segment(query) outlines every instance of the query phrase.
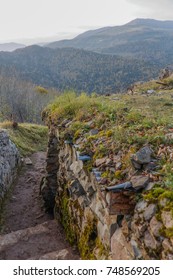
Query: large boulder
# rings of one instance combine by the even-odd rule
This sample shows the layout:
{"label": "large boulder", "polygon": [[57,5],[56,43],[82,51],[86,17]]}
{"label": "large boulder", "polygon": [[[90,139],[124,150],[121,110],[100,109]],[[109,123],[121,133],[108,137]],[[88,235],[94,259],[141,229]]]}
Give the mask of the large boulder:
{"label": "large boulder", "polygon": [[6,131],[7,130],[0,130],[0,205],[6,193],[7,192],[14,179],[16,174],[16,170],[18,166],[20,161],[20,157],[19,152],[17,148],[13,142],[10,139]]}

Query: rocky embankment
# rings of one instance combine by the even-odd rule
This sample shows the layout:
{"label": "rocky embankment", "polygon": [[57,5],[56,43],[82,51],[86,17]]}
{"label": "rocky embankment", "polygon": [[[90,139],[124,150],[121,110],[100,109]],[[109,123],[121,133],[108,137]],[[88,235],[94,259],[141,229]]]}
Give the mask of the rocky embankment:
{"label": "rocky embankment", "polygon": [[171,198],[164,196],[157,201],[157,188],[152,198],[151,192],[154,190],[155,183],[152,177],[158,166],[157,159],[153,157],[153,150],[147,145],[142,148],[131,156],[131,166],[127,180],[119,184],[108,185],[106,181],[101,175],[111,168],[115,168],[115,172],[121,165],[122,154],[120,154],[113,158],[108,156],[96,160],[94,168],[89,172],[88,165],[91,159],[88,155],[81,154],[77,151],[80,144],[74,145],[71,140],[63,139],[59,138],[59,129],[51,127],[49,135],[49,143],[47,157],[47,175],[42,186],[42,193],[48,208],[52,207],[58,220],[60,219],[65,229],[68,239],[72,244],[77,242],[82,258],[87,259],[173,259],[173,238],[168,234],[173,229],[173,221],[171,209],[168,207],[171,202]]}
{"label": "rocky embankment", "polygon": [[[156,125],[163,120],[154,115],[152,121],[147,117],[140,115],[139,109],[144,103],[143,97],[137,95],[133,100],[127,98],[119,101],[111,98],[111,111],[109,101],[103,106],[104,100],[88,99],[87,102],[91,102],[90,109],[85,108],[86,103],[82,103],[80,97],[75,100],[73,105],[56,104],[57,111],[46,111],[44,117],[49,127],[49,141],[48,145],[46,174],[41,189],[47,208],[54,211],[56,219],[60,220],[66,232],[67,237],[71,244],[77,244],[81,255],[82,259],[173,259],[173,217],[172,213],[173,201],[173,193],[170,186],[171,182],[172,142],[170,124]],[[160,106],[161,99],[151,98],[147,100],[148,104],[146,115],[152,113],[148,108],[154,104]],[[138,110],[130,109],[133,101]],[[80,103],[81,109],[77,107],[76,102]],[[75,107],[74,113],[71,106]],[[92,110],[89,114],[87,110]]]}
{"label": "rocky embankment", "polygon": [[20,161],[20,156],[18,151],[14,143],[10,140],[8,135],[6,131],[4,130],[0,130],[0,206],[3,201],[5,195],[8,191],[11,185],[15,178],[17,169],[19,165]]}

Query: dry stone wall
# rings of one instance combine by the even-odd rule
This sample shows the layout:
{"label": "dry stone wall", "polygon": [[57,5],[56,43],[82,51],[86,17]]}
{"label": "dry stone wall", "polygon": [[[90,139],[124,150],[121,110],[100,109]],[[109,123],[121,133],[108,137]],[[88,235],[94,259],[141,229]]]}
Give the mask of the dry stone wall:
{"label": "dry stone wall", "polygon": [[7,192],[15,177],[17,168],[19,164],[20,160],[19,152],[18,151],[14,143],[10,140],[8,135],[6,131],[4,130],[0,130],[0,206]]}
{"label": "dry stone wall", "polygon": [[[70,139],[59,137],[59,129],[52,126],[50,130],[47,157],[47,175],[42,185],[42,193],[48,208],[53,210],[57,219],[60,219],[66,232],[66,235],[71,244],[77,244],[82,259],[173,259],[173,221],[172,210],[168,206],[171,202],[168,197],[158,201],[151,199],[147,195],[152,189],[154,185],[149,175],[145,176],[144,175],[132,176],[131,181],[119,185],[115,187],[102,188],[99,183],[99,173],[96,169],[91,169],[89,164],[90,160],[85,156],[80,155]],[[138,170],[144,168],[153,168],[154,163],[151,160],[151,151],[149,147],[144,147],[132,157],[132,166]],[[146,196],[141,195],[142,191]]]}

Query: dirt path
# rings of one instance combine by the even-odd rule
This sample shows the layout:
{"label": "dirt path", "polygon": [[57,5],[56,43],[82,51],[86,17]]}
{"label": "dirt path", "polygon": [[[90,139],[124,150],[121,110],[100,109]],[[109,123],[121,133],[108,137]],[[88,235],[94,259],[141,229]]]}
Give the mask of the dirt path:
{"label": "dirt path", "polygon": [[0,235],[0,259],[79,259],[77,252],[71,248],[65,238],[64,232],[60,224],[57,224],[49,214],[44,212],[43,202],[39,193],[39,187],[41,179],[45,172],[45,163],[46,155],[42,152],[38,152],[31,156],[32,165],[28,165],[24,164],[21,171],[18,179],[14,187],[14,189],[10,199],[6,204],[4,214],[4,221],[3,235]]}
{"label": "dirt path", "polygon": [[6,204],[4,216],[5,223],[4,226],[5,226],[3,232],[7,233],[21,229],[34,226],[41,223],[54,218],[43,212],[43,203],[39,194],[39,187],[40,181],[45,172],[45,153],[41,152],[33,154],[30,158],[33,164],[31,165],[24,165],[21,170],[20,175],[17,181],[10,199]]}

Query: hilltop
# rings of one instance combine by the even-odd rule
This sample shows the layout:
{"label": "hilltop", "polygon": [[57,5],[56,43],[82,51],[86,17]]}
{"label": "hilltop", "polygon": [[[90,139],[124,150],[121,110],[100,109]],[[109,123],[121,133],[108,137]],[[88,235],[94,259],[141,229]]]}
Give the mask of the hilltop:
{"label": "hilltop", "polygon": [[6,43],[0,44],[0,53],[1,51],[6,52],[11,52],[16,50],[17,49],[23,48],[26,47],[24,44],[20,44],[12,42],[10,43]]}
{"label": "hilltop", "polygon": [[172,53],[173,43],[173,36],[172,31],[173,25],[173,21],[161,21],[150,19],[136,19],[124,25],[120,26],[107,27],[95,30],[88,31],[84,33],[79,35],[73,39],[69,40],[64,40],[51,43],[46,46],[52,48],[57,48],[72,47],[74,48],[88,50],[101,53],[119,55],[125,57],[138,57],[138,59],[143,59],[149,61],[151,58],[157,65],[158,61],[163,65],[172,64],[173,62],[173,57]]}

